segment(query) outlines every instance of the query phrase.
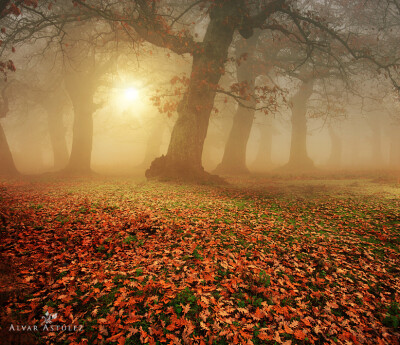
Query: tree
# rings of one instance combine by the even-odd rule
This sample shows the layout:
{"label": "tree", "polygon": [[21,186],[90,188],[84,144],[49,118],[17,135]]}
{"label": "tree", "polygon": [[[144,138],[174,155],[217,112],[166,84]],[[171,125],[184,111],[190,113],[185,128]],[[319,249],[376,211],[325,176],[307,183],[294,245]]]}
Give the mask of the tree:
{"label": "tree", "polygon": [[[4,130],[0,121],[0,174],[9,174],[13,175],[17,174],[17,170],[15,166],[13,158],[5,135]],[[8,98],[6,94],[7,85],[3,85],[3,88],[1,93],[2,97],[2,102],[0,105],[0,119],[5,117],[9,111],[8,102]]]}
{"label": "tree", "polygon": [[[67,146],[66,133],[66,128],[64,122],[64,113],[71,108],[71,106],[60,71],[61,71],[60,65],[53,48],[48,51],[41,54],[37,57],[31,59],[30,64],[27,64],[24,69],[20,68],[16,73],[12,75],[13,86],[16,91],[14,94],[14,101],[21,103],[29,102],[31,106],[27,106],[30,110],[37,105],[40,106],[42,112],[46,115],[47,129],[49,135],[51,147],[53,155],[53,169],[57,171],[63,168],[67,165],[69,158],[69,151]],[[31,116],[30,111],[25,114]]]}
{"label": "tree", "polygon": [[285,167],[289,170],[308,170],[314,167],[312,160],[308,157],[306,141],[307,135],[307,120],[306,116],[307,112],[307,102],[313,92],[314,82],[313,78],[308,78],[303,80],[296,94],[291,99],[291,110],[292,114],[291,121],[292,124],[290,152],[289,161]]}
{"label": "tree", "polygon": [[151,125],[150,133],[149,134],[146,145],[145,155],[143,160],[139,167],[145,168],[147,169],[150,165],[153,160],[160,155],[161,146],[163,141],[163,136],[167,129],[167,124],[163,121],[156,119]]}
{"label": "tree", "polygon": [[368,124],[370,128],[371,132],[368,138],[371,146],[371,161],[374,166],[381,166],[383,162],[382,149],[382,119],[383,117],[380,110],[380,113],[372,112],[369,115]]}
{"label": "tree", "polygon": [[399,135],[400,125],[397,123],[392,126],[390,132],[390,143],[389,162],[390,166],[395,169],[399,169],[400,167],[400,139]]}
{"label": "tree", "polygon": [[[67,36],[65,53],[67,57],[67,62],[64,69],[64,81],[66,90],[71,100],[74,112],[73,137],[71,152],[69,160],[63,172],[70,173],[86,174],[91,172],[91,159],[93,139],[93,114],[101,105],[95,103],[94,99],[95,93],[100,84],[100,80],[113,64],[114,54],[109,55],[108,51],[98,53],[99,47],[96,43],[96,39],[104,39],[103,27],[98,28],[95,24],[89,22],[69,29]],[[80,32],[85,29],[86,41]]]}
{"label": "tree", "polygon": [[[47,128],[53,153],[54,163],[54,169],[58,170],[62,168],[67,164],[69,155],[66,140],[66,130],[63,121],[63,114],[68,98],[62,86],[59,79],[53,80],[42,76],[43,69],[38,71],[37,65],[36,68],[21,70],[11,76],[12,78],[9,84],[11,84],[10,91],[12,90],[12,100],[20,105],[24,104],[27,110],[23,111],[19,110],[20,115],[24,114],[23,118],[23,122],[28,122],[26,117],[31,116],[31,112],[38,105],[41,111],[45,113],[47,118]],[[33,132],[31,128],[25,139]],[[36,158],[32,155],[32,161],[34,162]],[[30,141],[38,141],[34,137]],[[39,82],[38,76],[42,77]],[[31,144],[31,148],[36,145]]]}
{"label": "tree", "polygon": [[58,86],[54,92],[48,91],[41,97],[40,102],[42,106],[47,112],[48,128],[53,152],[54,168],[56,170],[60,170],[66,167],[69,159],[69,154],[66,139],[66,129],[63,122],[63,115],[67,96],[64,89]]}
{"label": "tree", "polygon": [[[203,171],[201,160],[204,141],[207,133],[209,119],[217,89],[218,83],[224,71],[224,66],[235,31],[238,30],[244,38],[252,37],[253,28],[259,26],[269,17],[276,12],[283,6],[285,1],[281,0],[272,1],[263,6],[261,12],[251,16],[246,8],[244,1],[238,0],[233,1],[218,0],[210,3],[208,11],[210,19],[204,38],[201,42],[196,42],[186,32],[174,35],[164,17],[157,13],[158,8],[156,2],[149,3],[142,1],[135,3],[139,15],[135,19],[124,22],[134,28],[139,35],[149,42],[159,46],[166,47],[179,54],[189,53],[193,55],[193,64],[188,88],[178,108],[178,119],[173,130],[167,154],[155,160],[146,172],[147,178],[162,176],[189,179],[200,179],[210,177]],[[114,20],[121,20],[121,16],[99,7],[88,4],[82,1],[77,1],[85,8],[95,13],[100,13],[104,18]],[[173,24],[180,17],[173,18]],[[193,4],[187,8],[192,8]]]}
{"label": "tree", "polygon": [[96,109],[93,102],[94,93],[96,89],[95,84],[96,79],[91,69],[85,73],[83,71],[75,72],[67,72],[65,76],[65,81],[66,89],[71,99],[74,111],[73,140],[69,162],[64,170],[69,173],[90,173],[93,132],[93,113]]}
{"label": "tree", "polygon": [[329,167],[339,167],[341,164],[343,147],[341,138],[339,134],[337,132],[331,124],[329,127],[329,133],[331,141],[331,150],[329,159],[327,163]]}
{"label": "tree", "polygon": [[[160,47],[166,48],[178,54],[189,54],[193,57],[192,70],[187,90],[178,108],[178,119],[173,130],[167,154],[155,160],[145,176],[152,177],[164,176],[176,178],[200,179],[211,177],[202,169],[201,156],[210,116],[219,81],[224,72],[224,66],[228,56],[228,49],[237,30],[246,40],[251,37],[255,28],[282,32],[286,36],[307,46],[306,60],[310,59],[313,52],[316,48],[337,59],[339,64],[350,59],[367,61],[388,74],[394,84],[397,80],[396,67],[398,63],[395,55],[387,56],[394,50],[386,49],[385,55],[379,54],[379,49],[368,48],[372,40],[356,41],[361,37],[365,37],[364,28],[373,29],[360,18],[355,25],[351,22],[346,11],[354,13],[356,7],[352,8],[348,1],[339,1],[327,8],[321,8],[323,3],[315,1],[262,0],[249,2],[244,0],[185,1],[178,3],[167,0],[114,1],[76,0],[77,8],[55,15],[44,10],[44,4],[34,12],[44,14],[36,18],[36,25],[30,24],[29,29],[24,31],[14,30],[10,41],[24,39],[18,36],[32,37],[33,33],[51,27],[61,36],[64,26],[58,27],[61,19],[63,23],[93,18],[102,19],[108,23],[113,23],[116,30],[120,30]],[[184,25],[190,26],[192,14],[203,15],[205,9],[209,19],[204,38],[200,41],[195,39]],[[328,36],[336,44],[325,44]],[[361,14],[371,13],[371,6]],[[381,34],[375,30],[374,36]],[[364,1],[358,0],[357,5]]]}
{"label": "tree", "polygon": [[251,166],[252,171],[265,172],[273,167],[272,156],[272,152],[273,136],[279,133],[274,124],[274,118],[268,117],[263,121],[257,125],[260,135],[258,147],[255,159]]}
{"label": "tree", "polygon": [[[198,179],[206,175],[202,167],[201,160],[204,141],[207,133],[209,119],[216,93],[216,87],[222,75],[229,48],[235,31],[243,20],[243,14],[240,16],[240,3],[235,1],[233,4],[226,1],[217,1],[210,11],[210,21],[202,44],[204,48],[193,52],[193,64],[189,87],[178,109],[178,119],[173,130],[167,155],[156,159],[146,173],[146,177],[166,176],[171,177],[182,177],[190,179]],[[282,4],[281,0],[270,4],[270,13],[275,12]],[[242,35],[248,38],[247,34],[242,26]]]}
{"label": "tree", "polygon": [[255,114],[255,109],[256,103],[254,98],[255,80],[257,76],[254,65],[256,62],[253,54],[255,51],[260,32],[259,31],[247,40],[243,39],[236,44],[236,57],[237,61],[241,61],[241,58],[246,54],[246,60],[239,63],[241,64],[237,66],[237,74],[238,84],[243,83],[250,95],[249,100],[239,104],[235,113],[231,130],[226,143],[222,160],[215,170],[216,174],[234,174],[249,173],[246,164],[246,152],[247,144]]}

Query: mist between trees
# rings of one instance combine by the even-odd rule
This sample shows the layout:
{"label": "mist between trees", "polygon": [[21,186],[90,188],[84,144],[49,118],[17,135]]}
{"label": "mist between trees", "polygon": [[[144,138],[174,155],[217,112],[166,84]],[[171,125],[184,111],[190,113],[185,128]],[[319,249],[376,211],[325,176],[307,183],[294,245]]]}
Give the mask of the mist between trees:
{"label": "mist between trees", "polygon": [[366,1],[215,0],[211,1],[38,1],[4,1],[1,6],[1,69],[0,172],[6,174],[56,172],[67,174],[89,174],[93,171],[108,174],[144,173],[149,178],[174,178],[199,181],[218,179],[218,175],[273,171],[284,172],[304,172],[328,169],[398,169],[400,165],[399,41],[400,9],[398,0]]}
{"label": "mist between trees", "polygon": [[2,0],[0,10],[0,344],[185,344],[212,345],[399,344],[400,334],[400,93],[400,0]]}

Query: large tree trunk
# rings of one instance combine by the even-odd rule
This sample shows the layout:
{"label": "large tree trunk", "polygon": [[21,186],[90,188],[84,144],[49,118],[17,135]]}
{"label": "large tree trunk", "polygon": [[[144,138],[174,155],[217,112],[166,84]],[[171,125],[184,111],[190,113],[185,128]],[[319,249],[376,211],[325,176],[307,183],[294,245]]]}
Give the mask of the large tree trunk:
{"label": "large tree trunk", "polygon": [[69,156],[66,140],[66,130],[63,123],[63,113],[57,113],[55,114],[48,114],[48,125],[51,143],[53,151],[54,165],[54,170],[59,170],[63,168],[67,165]]}
{"label": "large tree trunk", "polygon": [[259,171],[266,171],[272,167],[272,163],[271,159],[272,153],[272,140],[274,132],[272,121],[267,121],[269,123],[263,124],[259,127],[260,133],[260,140],[257,153],[253,165],[253,169]]}
{"label": "large tree trunk", "polygon": [[46,95],[42,102],[42,105],[45,109],[47,113],[48,126],[50,138],[51,143],[53,151],[53,157],[54,161],[53,166],[55,170],[59,170],[63,169],[67,165],[69,156],[66,140],[66,130],[63,121],[63,108],[65,103],[65,99],[63,99],[64,94],[61,90],[57,90],[54,94]]}
{"label": "large tree trunk", "polygon": [[291,101],[292,105],[291,109],[292,111],[292,116],[291,120],[292,124],[291,141],[290,154],[289,161],[284,168],[290,170],[301,171],[308,170],[312,170],[314,167],[312,160],[308,157],[306,144],[307,136],[307,120],[306,116],[307,110],[307,102],[313,91],[313,79],[307,82],[303,82],[295,96],[294,95]]}
{"label": "large tree trunk", "polygon": [[[232,126],[225,148],[222,160],[215,170],[215,173],[222,174],[243,174],[249,172],[246,163],[246,153],[247,145],[254,119],[255,114],[255,110],[238,105],[238,107],[234,117]],[[239,83],[243,82],[247,82],[249,94],[254,93],[256,73],[253,69],[252,59],[249,58],[237,66],[237,78]],[[249,39],[240,41],[236,48],[236,56],[238,60],[244,53],[250,53],[255,50],[259,35],[259,31]],[[256,106],[254,99],[252,101],[244,102],[246,106],[253,108]]]}
{"label": "large tree trunk", "polygon": [[70,96],[74,111],[73,139],[70,158],[65,170],[66,172],[71,173],[85,174],[91,172],[91,161],[93,134],[93,113],[95,109],[93,102],[94,88],[91,82],[91,77],[83,72],[82,74],[78,75],[69,76],[65,78],[66,89]]}
{"label": "large tree trunk", "polygon": [[328,160],[328,166],[338,168],[336,167],[340,167],[341,163],[342,155],[342,142],[340,137],[335,131],[332,127],[329,127],[329,133],[331,141],[331,149],[330,156]]}
{"label": "large tree trunk", "polygon": [[17,174],[18,173],[13,160],[12,155],[6,138],[1,122],[0,125],[0,174],[13,175]]}
{"label": "large tree trunk", "polygon": [[215,170],[215,173],[222,174],[244,174],[249,173],[246,163],[246,154],[247,144],[253,123],[255,110],[246,108],[239,106],[235,114],[232,127],[226,144],[222,160]]}
{"label": "large tree trunk", "polygon": [[82,103],[77,103],[73,101],[74,113],[73,138],[70,158],[66,168],[67,172],[76,173],[89,173],[91,170],[91,158],[93,134],[93,123],[92,110]]}
{"label": "large tree trunk", "polygon": [[167,155],[155,159],[146,173],[146,177],[150,178],[154,177],[181,178],[187,180],[197,180],[206,179],[210,176],[204,172],[201,161],[204,141],[207,133],[210,115],[216,93],[216,88],[224,70],[224,66],[235,29],[239,19],[236,14],[238,9],[231,3],[224,1],[220,6],[213,7],[210,14],[210,21],[203,42],[205,48],[193,53],[193,65],[188,89],[178,108],[178,118],[173,129]]}
{"label": "large tree trunk", "polygon": [[[13,175],[18,174],[7,140],[1,122],[0,123],[0,174]],[[7,114],[9,110],[9,105],[8,98],[6,94],[7,86],[2,88],[1,94],[3,102],[0,106],[0,118],[4,118]]]}

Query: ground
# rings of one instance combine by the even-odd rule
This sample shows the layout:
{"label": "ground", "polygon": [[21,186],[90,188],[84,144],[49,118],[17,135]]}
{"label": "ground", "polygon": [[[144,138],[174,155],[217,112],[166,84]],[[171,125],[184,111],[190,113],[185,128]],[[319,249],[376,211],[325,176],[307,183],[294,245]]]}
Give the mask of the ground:
{"label": "ground", "polygon": [[11,344],[257,344],[399,344],[400,332],[400,180],[395,174],[376,174],[369,175],[351,174],[300,177],[265,175],[227,179],[228,184],[189,185],[148,181],[143,179],[94,177],[90,179],[67,179],[43,177],[0,180],[0,288],[1,340]]}

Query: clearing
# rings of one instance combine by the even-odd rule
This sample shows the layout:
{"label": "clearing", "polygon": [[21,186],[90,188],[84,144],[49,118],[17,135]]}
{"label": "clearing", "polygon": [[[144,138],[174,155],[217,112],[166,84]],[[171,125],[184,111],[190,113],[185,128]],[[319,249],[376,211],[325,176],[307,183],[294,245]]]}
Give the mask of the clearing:
{"label": "clearing", "polygon": [[81,344],[315,344],[398,344],[400,335],[400,186],[398,178],[373,176],[281,177],[270,175],[228,179],[229,185],[186,185],[174,183],[147,182],[141,179],[95,177],[91,179],[34,178],[13,180],[0,180],[0,236],[1,262],[0,269],[1,337],[6,343]]}

